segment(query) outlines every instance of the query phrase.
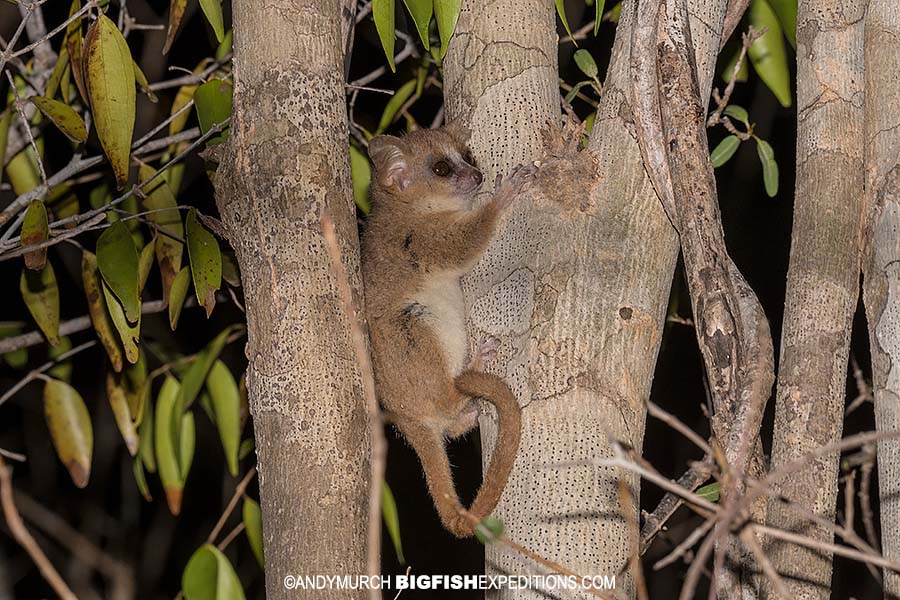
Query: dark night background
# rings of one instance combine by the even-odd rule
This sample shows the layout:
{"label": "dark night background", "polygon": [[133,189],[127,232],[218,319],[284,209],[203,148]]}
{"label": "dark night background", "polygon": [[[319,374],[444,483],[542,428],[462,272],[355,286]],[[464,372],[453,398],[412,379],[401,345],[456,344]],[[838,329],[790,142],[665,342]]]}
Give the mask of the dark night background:
{"label": "dark night background", "polygon": [[[203,416],[197,418],[197,448],[180,517],[169,515],[157,477],[150,477],[154,503],[145,503],[134,484],[130,459],[114,425],[103,390],[105,357],[96,347],[76,357],[73,384],[83,395],[94,420],[95,450],[90,484],[84,491],[75,488],[52,450],[41,407],[41,386],[31,384],[0,409],[0,447],[25,453],[29,462],[14,464],[16,488],[50,509],[106,551],[134,565],[139,598],[172,598],[179,592],[181,572],[192,552],[205,541],[238,482],[227,474],[215,427]],[[734,158],[716,172],[728,250],[766,308],[778,354],[791,230],[796,124],[796,108],[784,109],[751,70],[749,82],[738,85],[731,102],[747,107],[758,135],[772,144],[780,169],[779,193],[774,199],[766,196],[754,144],[743,143]],[[458,541],[442,529],[427,493],[415,453],[391,430],[387,478],[398,505],[403,547],[414,573],[470,574],[483,572],[483,547],[476,540]],[[709,430],[701,407],[706,401],[701,360],[692,328],[670,323],[666,327],[650,398],[705,435]],[[135,30],[129,38],[131,50],[151,82],[179,76],[180,72],[166,73],[167,64],[192,69],[216,45],[195,3],[189,3],[188,14],[168,58],[161,55],[164,32]],[[227,324],[243,319],[232,303],[221,303],[208,323],[198,312],[186,313],[175,337],[162,315],[145,319],[142,334],[147,340],[188,353],[196,352]],[[683,508],[644,558],[651,599],[676,598],[685,568],[681,562],[655,573],[650,567],[700,522]],[[45,598],[51,593],[27,557],[10,537],[4,521],[0,526],[0,599],[4,588],[14,590],[14,598]],[[699,451],[658,421],[648,419],[643,455],[664,474],[677,479],[691,460],[700,458]],[[51,253],[60,283],[63,320],[86,313],[78,276],[79,251],[69,245],[57,245]],[[836,557],[832,597],[880,598],[880,587],[863,566]],[[450,448],[461,496],[470,500],[478,486],[480,441],[476,431]],[[358,25],[349,79],[366,74],[385,62],[371,18]],[[250,598],[263,598],[262,575],[242,534],[227,550]],[[215,215],[211,188],[198,157],[190,159],[180,196]],[[31,530],[66,579],[75,581],[87,572],[71,554],[32,526]],[[174,90],[162,92],[156,106],[139,94],[136,137],[167,117]],[[373,131],[388,98],[380,93],[361,93],[356,105],[356,120]],[[131,0],[128,10],[141,23],[166,23],[167,0]],[[605,72],[614,33],[614,23],[603,23],[598,37],[583,41]],[[410,111],[422,125],[430,123],[441,103],[440,90],[432,86]],[[870,402],[847,418],[845,435],[875,428]],[[852,352],[863,367],[869,362],[865,324],[859,312],[854,327]],[[397,74],[380,78],[370,85],[394,89],[415,76],[415,59],[399,65]],[[57,132],[47,130],[49,171],[59,169],[69,158],[68,152],[54,152],[55,147],[69,148]],[[571,84],[583,78],[572,61],[573,45],[560,44],[560,76]],[[1,319],[31,321],[16,290],[8,295]],[[0,2],[0,32],[7,41],[20,20],[15,7]],[[688,294],[679,272],[671,294],[681,316],[690,317]],[[593,10],[576,1],[566,2],[572,30],[591,18]],[[68,2],[51,0],[43,6],[49,27],[65,19]],[[385,531],[383,550],[384,573],[404,574]],[[479,598],[480,592],[405,592],[403,598]],[[222,357],[237,372],[243,369],[242,340],[228,347]],[[641,507],[650,512],[663,495],[657,488],[642,484]],[[17,261],[0,262],[0,281],[17,282],[21,265]],[[0,372],[0,391],[10,387],[23,373],[4,366]],[[769,451],[774,405],[770,402],[763,428],[764,446]],[[158,276],[152,276],[146,297],[159,298]],[[44,350],[36,346],[30,353],[31,366],[44,361]],[[711,148],[725,135],[721,127],[709,131]],[[577,99],[573,107],[584,118],[593,108]],[[91,338],[93,331],[73,335],[74,345]],[[0,189],[0,207],[9,202],[13,192]],[[404,28],[405,15],[398,5],[398,27]],[[89,153],[100,151],[96,138],[91,138]],[[856,397],[856,387],[848,380],[848,398]],[[102,589],[102,579],[95,573],[90,580]],[[843,494],[838,494],[838,511],[843,512]],[[2,80],[0,91],[5,96],[8,84]],[[253,455],[240,465],[244,473]],[[89,188],[76,188],[84,199]],[[236,514],[225,531],[238,522]],[[795,59],[788,45],[789,63]],[[249,491],[257,496],[255,481]]]}

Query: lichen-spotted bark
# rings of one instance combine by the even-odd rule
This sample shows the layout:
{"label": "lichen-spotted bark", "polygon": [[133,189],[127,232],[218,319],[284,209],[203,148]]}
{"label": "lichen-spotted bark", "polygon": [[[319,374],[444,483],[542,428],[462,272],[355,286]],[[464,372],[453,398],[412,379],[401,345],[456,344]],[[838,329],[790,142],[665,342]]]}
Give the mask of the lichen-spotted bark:
{"label": "lichen-spotted bark", "polygon": [[[473,339],[490,332],[503,340],[497,365],[524,405],[521,453],[498,510],[512,539],[584,575],[616,573],[627,561],[637,517],[635,505],[623,511],[619,502],[616,471],[598,466],[598,461],[611,455],[609,435],[640,448],[643,442],[644,402],[648,397],[678,250],[677,238],[645,174],[634,135],[627,90],[632,1],[626,0],[589,152],[579,154],[562,173],[581,173],[549,182],[544,168],[527,205],[514,206],[486,255],[465,282]],[[446,99],[450,116],[463,116],[472,126],[474,151],[489,175],[504,173],[515,164],[539,155],[539,132],[558,111],[552,5],[546,2],[498,0],[488,3],[464,2],[458,33],[445,61]],[[702,92],[708,96],[726,1],[689,1]],[[487,549],[488,566],[517,573],[543,572],[523,558],[495,544]],[[482,438],[488,455],[497,431],[490,420],[482,420]],[[497,597],[547,597],[521,591],[506,591]],[[620,589],[630,594],[630,582],[620,578]],[[629,476],[627,480],[637,496],[637,481]]]}
{"label": "lichen-spotted bark", "polygon": [[[872,359],[876,425],[880,432],[900,432],[900,162],[900,87],[896,83],[896,75],[900,70],[900,15],[893,0],[870,0],[865,19],[865,175],[867,219],[867,256],[864,265],[864,300],[867,316]],[[882,549],[885,556],[900,561],[900,440],[892,439],[878,442],[879,499],[881,515]],[[884,570],[885,598],[900,599],[900,574]]]}
{"label": "lichen-spotted bark", "polygon": [[[261,491],[267,598],[295,597],[281,582],[286,575],[366,573],[365,544],[369,444],[358,368],[319,225],[320,212],[326,208],[333,217],[354,291],[360,290],[357,236],[349,174],[339,1],[330,0],[233,1],[235,65],[234,109],[230,135],[215,179],[218,205],[239,262],[246,297],[248,328],[248,385],[255,429]],[[363,597],[363,592],[321,590],[316,597],[329,598]]]}
{"label": "lichen-spotted bark", "polygon": [[[850,334],[859,291],[863,186],[863,16],[866,2],[862,0],[801,0],[798,9],[797,83],[798,127],[794,213],[777,390],[774,432],[771,460],[773,469],[838,440],[842,431]],[[832,557],[828,553],[770,539],[765,550],[794,598],[831,598]],[[817,461],[774,486],[778,492],[828,520],[835,518],[839,452]],[[814,525],[778,500],[768,502],[767,523],[772,526],[804,534],[816,540],[832,542],[833,530]]]}

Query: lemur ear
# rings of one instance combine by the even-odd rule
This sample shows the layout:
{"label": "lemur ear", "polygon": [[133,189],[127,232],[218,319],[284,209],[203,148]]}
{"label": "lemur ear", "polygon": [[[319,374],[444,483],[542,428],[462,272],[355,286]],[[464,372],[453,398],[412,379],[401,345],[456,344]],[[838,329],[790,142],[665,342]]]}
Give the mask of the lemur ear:
{"label": "lemur ear", "polygon": [[368,153],[374,165],[377,182],[383,187],[392,191],[403,191],[410,185],[410,179],[407,162],[401,147],[401,142],[399,138],[388,135],[380,135],[375,137],[369,142]]}
{"label": "lemur ear", "polygon": [[471,130],[466,126],[461,118],[458,117],[443,124],[443,129],[459,142],[463,144],[467,144],[471,137]]}

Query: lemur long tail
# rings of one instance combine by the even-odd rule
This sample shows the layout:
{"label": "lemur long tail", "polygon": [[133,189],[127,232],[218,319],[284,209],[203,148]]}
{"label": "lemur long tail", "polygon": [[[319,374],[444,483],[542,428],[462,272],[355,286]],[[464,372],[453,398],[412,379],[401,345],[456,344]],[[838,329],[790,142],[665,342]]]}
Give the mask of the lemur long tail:
{"label": "lemur long tail", "polygon": [[[491,513],[498,503],[516,459],[521,432],[521,409],[514,395],[506,383],[500,378],[492,374],[467,369],[454,380],[457,390],[468,396],[484,399],[494,405],[498,413],[499,425],[498,435],[488,470],[483,478],[483,482],[469,510],[479,521]],[[471,536],[472,525],[468,522],[469,527]]]}

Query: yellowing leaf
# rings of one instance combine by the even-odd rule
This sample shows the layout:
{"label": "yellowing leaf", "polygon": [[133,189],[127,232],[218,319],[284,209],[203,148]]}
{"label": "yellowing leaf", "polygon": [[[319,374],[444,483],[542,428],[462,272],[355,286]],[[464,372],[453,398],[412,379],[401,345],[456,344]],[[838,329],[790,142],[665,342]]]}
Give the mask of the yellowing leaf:
{"label": "yellowing leaf", "polygon": [[107,373],[106,383],[107,395],[114,417],[117,426],[129,452],[132,456],[136,455],[138,448],[139,440],[137,431],[134,424],[128,404],[125,391],[112,373]]}
{"label": "yellowing leaf", "polygon": [[69,55],[64,42],[59,53],[57,61],[45,87],[44,94],[47,98],[53,98],[59,90],[63,76],[69,68]]}
{"label": "yellowing leaf", "polygon": [[100,279],[95,254],[85,251],[82,257],[82,279],[87,300],[91,321],[100,341],[107,353],[114,369],[117,372],[121,371],[123,365],[122,350],[119,339],[115,331],[115,327],[108,311]]}
{"label": "yellowing leaf", "polygon": [[61,381],[49,379],[44,388],[44,411],[53,444],[61,461],[67,468],[74,484],[82,489],[87,485],[90,474],[93,444],[93,433],[89,413],[81,397],[75,389]]}
{"label": "yellowing leaf", "polygon": [[206,309],[207,317],[209,317],[215,305],[215,293],[221,286],[222,264],[220,249],[214,236],[197,221],[196,210],[191,208],[186,220],[186,234],[190,266],[195,290],[199,303]]}
{"label": "yellowing leaf", "polygon": [[[171,108],[170,115],[179,114],[169,123],[169,136],[174,135],[182,131],[190,115],[190,109],[181,110],[193,100],[197,85],[187,85],[179,88]],[[205,58],[196,66],[192,72],[195,75],[199,75],[209,64],[209,59]]]}
{"label": "yellowing leaf", "polygon": [[222,43],[224,36],[224,23],[221,5],[221,0],[200,0],[200,6],[207,20],[213,29],[218,43]]}
{"label": "yellowing leaf", "polygon": [[199,548],[193,555],[186,566],[182,576],[182,589],[186,600],[244,600],[245,597],[239,580],[227,558],[214,545],[208,544]]}
{"label": "yellowing leaf", "polygon": [[[5,353],[1,355],[4,362],[14,369],[20,369],[24,368],[28,361],[28,351],[26,347],[21,349]],[[21,334],[25,323],[19,322],[0,322],[0,339]]]}
{"label": "yellowing leaf", "polygon": [[748,50],[748,55],[753,66],[759,76],[776,97],[783,107],[790,107],[792,102],[790,76],[788,67],[784,42],[780,25],[776,16],[766,0],[751,0],[748,12],[751,26],[759,30],[765,29],[765,33],[752,44]]}
{"label": "yellowing leaf", "polygon": [[[183,226],[175,197],[165,180],[156,178],[144,186],[145,196],[143,202],[144,210],[149,211],[146,218],[155,225],[157,232],[155,251],[163,282],[163,300],[168,301],[173,282],[181,267],[184,245],[182,241],[185,235]],[[141,165],[139,175],[142,181],[148,180],[154,172],[153,168],[147,165]]]}
{"label": "yellowing leaf", "polygon": [[216,360],[210,370],[206,380],[206,388],[210,396],[215,422],[218,429],[228,468],[232,476],[236,476],[238,467],[238,452],[240,441],[240,397],[237,383],[228,368],[221,360]]}
{"label": "yellowing leaf", "polygon": [[[35,199],[27,208],[21,228],[21,243],[23,247],[41,243],[47,240],[49,235],[49,230],[47,212],[43,202]],[[24,256],[24,261],[27,268],[33,270],[42,270],[46,261],[47,247],[29,251]]]}
{"label": "yellowing leaf", "polygon": [[55,274],[51,265],[48,261],[42,270],[37,272],[24,268],[20,280],[20,291],[28,309],[36,323],[51,345],[55,346],[60,343],[59,332],[59,294]]}
{"label": "yellowing leaf", "polygon": [[170,292],[168,310],[170,326],[173,331],[176,329],[191,280],[189,267],[185,266],[177,275],[173,281]]}
{"label": "yellowing leaf", "polygon": [[[87,102],[89,98],[87,91],[84,61],[82,30],[81,17],[71,22],[66,29],[65,43],[71,67],[72,74],[75,80],[76,85],[82,98]],[[81,9],[81,4],[80,0],[73,0],[69,13],[70,18]]]}
{"label": "yellowing leaf", "polygon": [[139,293],[142,293],[145,286],[151,270],[154,256],[155,239],[154,239],[142,249],[139,255],[138,268],[138,287]]}
{"label": "yellowing leaf", "polygon": [[74,142],[82,143],[87,140],[88,133],[83,120],[71,107],[64,103],[47,97],[39,96],[34,96],[29,99],[58,129]]}
{"label": "yellowing leaf", "polygon": [[242,518],[245,528],[245,532],[252,550],[261,568],[264,568],[263,541],[262,534],[261,511],[258,503],[248,497],[245,496],[242,509]]}
{"label": "yellowing leaf", "polygon": [[[165,492],[169,509],[173,515],[178,515],[180,511],[183,486],[179,463],[179,454],[176,450],[177,434],[174,424],[174,415],[180,386],[174,378],[167,376],[157,398],[154,428],[156,463]],[[177,423],[182,423],[179,416]]]}
{"label": "yellowing leaf", "polygon": [[134,84],[135,78],[132,59],[127,43],[113,22],[102,13],[89,29],[85,39],[84,58],[87,84],[95,127],[105,153],[111,162],[119,188],[123,187],[128,179],[130,150],[135,118],[136,93]]}
{"label": "yellowing leaf", "polygon": [[451,37],[455,30],[461,7],[461,0],[435,0],[434,7],[434,12],[441,43],[441,48],[440,57],[443,58],[446,53]]}
{"label": "yellowing leaf", "polygon": [[21,195],[30,191],[38,187],[41,183],[39,172],[32,148],[29,146],[12,158],[6,166],[6,171],[14,191],[16,195]]}
{"label": "yellowing leaf", "polygon": [[394,0],[372,0],[372,11],[376,29],[388,62],[392,72],[396,71],[394,59],[395,35],[395,5]]}
{"label": "yellowing leaf", "polygon": [[[194,101],[201,131],[204,135],[215,126],[224,122],[231,116],[232,108],[233,89],[230,82],[218,79],[211,79],[205,83],[199,86],[194,93]],[[223,132],[208,139],[207,144],[211,145],[223,142],[227,137],[227,132]]]}
{"label": "yellowing leaf", "polygon": [[[46,371],[49,376],[66,382],[70,382],[73,366],[70,358],[56,364]],[[54,361],[71,350],[73,346],[69,337],[65,336],[61,336],[59,346],[49,346],[47,354],[49,359]]]}
{"label": "yellowing leaf", "polygon": [[105,283],[120,301],[129,322],[133,323],[138,320],[140,313],[140,301],[138,281],[139,258],[130,232],[123,222],[119,221],[114,223],[106,229],[97,241],[97,260],[100,272]]}
{"label": "yellowing leaf", "polygon": [[139,360],[140,352],[138,345],[140,334],[141,319],[139,314],[137,321],[133,324],[129,322],[121,305],[106,283],[101,281],[101,285],[109,315],[114,326],[119,334],[127,361],[131,363],[135,363]]}
{"label": "yellowing leaf", "polygon": [[159,100],[151,88],[146,76],[136,61],[133,61],[133,68],[135,76],[135,82],[140,89],[145,93],[150,101],[155,103]]}
{"label": "yellowing leaf", "polygon": [[165,44],[162,53],[167,54],[170,50],[185,11],[187,0],[171,0],[168,24]]}

